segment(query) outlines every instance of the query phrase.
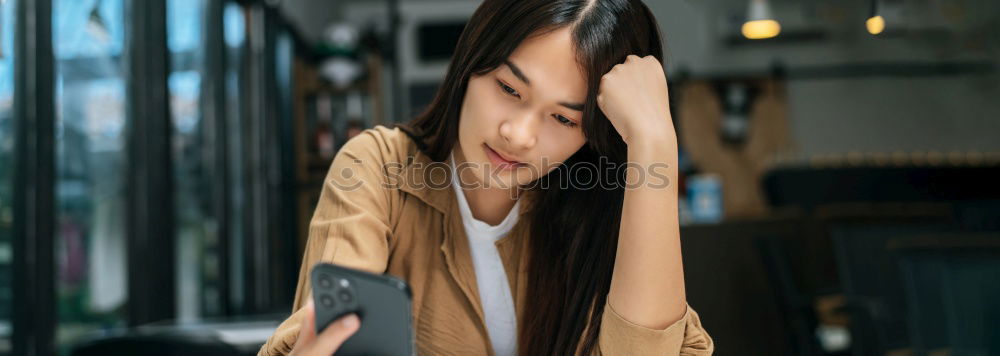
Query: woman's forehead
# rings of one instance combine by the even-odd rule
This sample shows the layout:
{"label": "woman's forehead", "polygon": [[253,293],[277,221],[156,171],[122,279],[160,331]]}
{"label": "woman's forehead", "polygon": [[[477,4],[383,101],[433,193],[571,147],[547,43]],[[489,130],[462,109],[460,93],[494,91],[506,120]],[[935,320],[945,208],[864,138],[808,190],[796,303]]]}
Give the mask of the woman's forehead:
{"label": "woman's forehead", "polygon": [[576,60],[576,50],[573,44],[571,32],[567,27],[544,34],[527,38],[516,48],[506,61],[514,66],[502,65],[513,72],[517,71],[519,79],[526,79],[530,82],[525,83],[533,88],[539,86],[551,89],[557,87],[580,92],[585,92],[586,84],[584,73]]}

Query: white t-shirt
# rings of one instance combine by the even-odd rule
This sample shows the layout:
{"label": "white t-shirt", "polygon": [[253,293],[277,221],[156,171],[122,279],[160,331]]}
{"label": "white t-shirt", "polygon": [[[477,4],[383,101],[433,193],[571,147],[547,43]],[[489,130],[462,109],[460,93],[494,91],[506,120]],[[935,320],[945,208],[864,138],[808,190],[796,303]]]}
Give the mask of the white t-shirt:
{"label": "white t-shirt", "polygon": [[455,190],[465,230],[469,243],[486,324],[492,346],[497,356],[516,355],[517,345],[517,329],[515,309],[505,270],[496,247],[495,242],[508,233],[518,221],[519,216],[520,200],[517,201],[506,217],[500,224],[493,226],[474,218],[458,181],[453,152],[451,156],[452,185]]}

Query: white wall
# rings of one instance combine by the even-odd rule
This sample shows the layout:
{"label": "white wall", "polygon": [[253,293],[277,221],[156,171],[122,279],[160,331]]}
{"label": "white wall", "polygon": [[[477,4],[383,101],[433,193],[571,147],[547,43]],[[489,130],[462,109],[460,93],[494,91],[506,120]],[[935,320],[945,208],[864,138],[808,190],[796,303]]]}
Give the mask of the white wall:
{"label": "white wall", "polygon": [[793,135],[802,153],[810,155],[820,153],[919,151],[1000,151],[1000,78],[995,75],[991,78],[978,79],[966,76],[904,79],[886,78],[795,81],[789,83],[789,115]]}

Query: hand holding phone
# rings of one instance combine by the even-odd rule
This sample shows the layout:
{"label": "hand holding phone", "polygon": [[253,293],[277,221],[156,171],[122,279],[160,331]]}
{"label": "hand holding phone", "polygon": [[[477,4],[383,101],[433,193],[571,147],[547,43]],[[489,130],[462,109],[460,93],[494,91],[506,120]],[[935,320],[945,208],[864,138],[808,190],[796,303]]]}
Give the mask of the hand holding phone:
{"label": "hand holding phone", "polygon": [[337,347],[337,355],[345,356],[356,355],[402,355],[414,355],[415,349],[412,323],[411,292],[408,285],[403,281],[386,274],[381,275],[333,264],[319,263],[312,268],[310,279],[312,287],[312,303],[315,309],[315,319],[314,332],[322,336],[331,328],[341,328],[337,324],[346,315],[355,315],[361,320],[361,327]]}
{"label": "hand holding phone", "polygon": [[304,307],[304,314],[297,340],[290,355],[293,356],[308,356],[319,355],[326,356],[331,355],[351,336],[360,328],[360,321],[356,314],[348,314],[338,319],[329,325],[318,335],[316,334],[315,317],[315,306],[311,297]]}

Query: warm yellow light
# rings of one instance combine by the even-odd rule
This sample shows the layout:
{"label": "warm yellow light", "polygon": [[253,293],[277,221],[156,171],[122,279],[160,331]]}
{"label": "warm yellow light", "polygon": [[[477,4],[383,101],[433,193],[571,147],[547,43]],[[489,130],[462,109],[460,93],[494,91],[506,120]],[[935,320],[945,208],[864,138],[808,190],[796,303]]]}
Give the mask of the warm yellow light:
{"label": "warm yellow light", "polygon": [[882,16],[878,15],[866,20],[866,25],[868,32],[874,35],[878,35],[884,30],[885,26],[885,22]]}
{"label": "warm yellow light", "polygon": [[742,34],[749,39],[765,39],[777,36],[780,32],[781,28],[779,22],[769,19],[767,20],[761,20],[749,21],[743,24],[742,29]]}

